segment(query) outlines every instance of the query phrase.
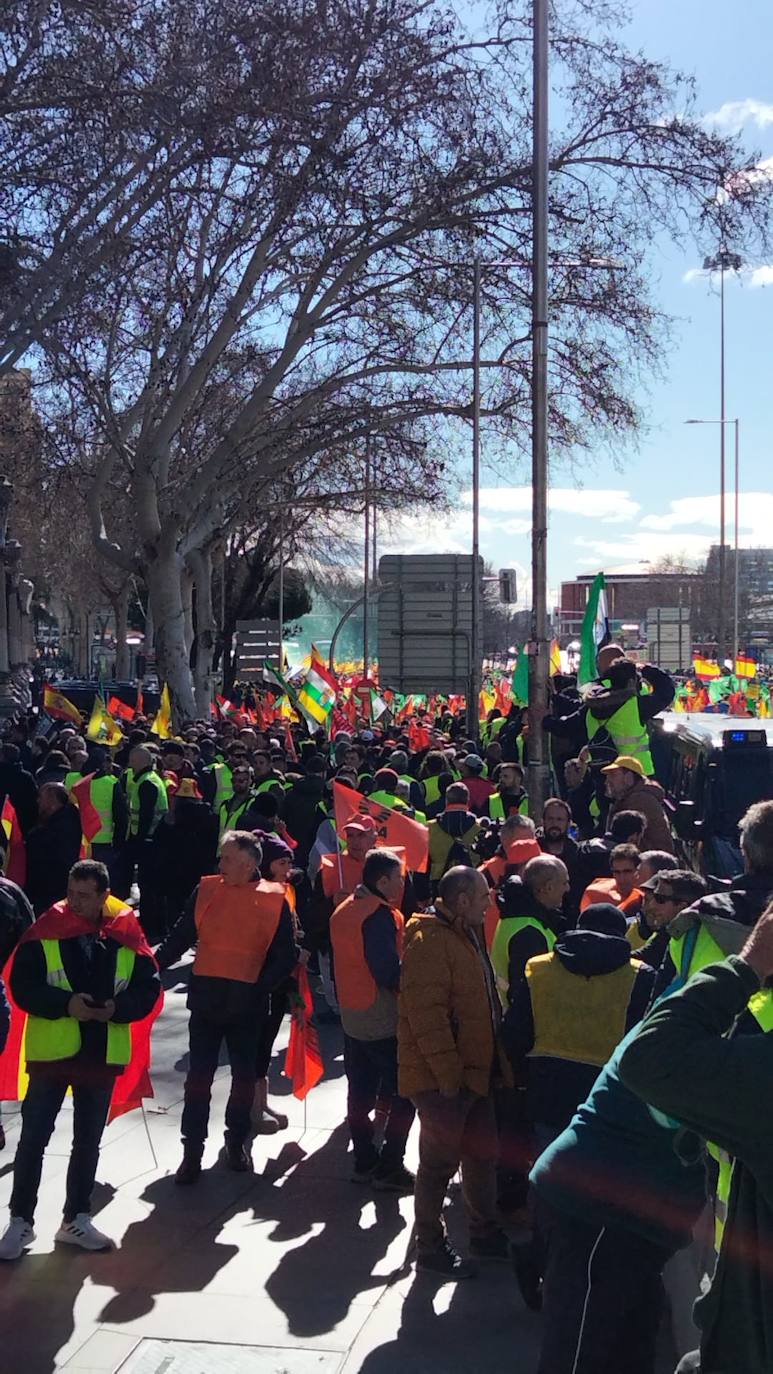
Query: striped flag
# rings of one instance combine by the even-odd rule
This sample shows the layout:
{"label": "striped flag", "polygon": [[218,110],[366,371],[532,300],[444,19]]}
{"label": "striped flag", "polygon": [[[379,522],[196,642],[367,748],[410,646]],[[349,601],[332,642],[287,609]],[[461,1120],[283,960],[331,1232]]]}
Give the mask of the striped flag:
{"label": "striped flag", "polygon": [[600,572],[592,583],[581,630],[581,651],[578,675],[578,687],[582,687],[593,681],[597,676],[598,671],[597,660],[598,651],[609,635],[606,587],[604,573]]}
{"label": "striped flag", "polygon": [[43,698],[43,709],[50,717],[71,722],[80,728],[82,724],[81,713],[72,701],[61,693],[45,684]]}
{"label": "striped flag", "polygon": [[311,731],[321,726],[325,727],[336,703],[336,687],[335,680],[326,667],[317,650],[312,646],[311,662],[304,682],[297,696],[297,708],[303,714]]}

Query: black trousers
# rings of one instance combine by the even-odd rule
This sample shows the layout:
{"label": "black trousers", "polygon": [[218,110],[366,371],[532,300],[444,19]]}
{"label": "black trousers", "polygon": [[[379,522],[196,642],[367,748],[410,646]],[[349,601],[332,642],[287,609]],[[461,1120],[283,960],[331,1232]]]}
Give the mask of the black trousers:
{"label": "black trousers", "polygon": [[657,1246],[632,1231],[582,1224],[545,1208],[547,1251],[543,1290],[542,1347],[537,1374],[645,1374],[653,1374],[658,1330],[664,1307],[662,1271],[672,1252]]}
{"label": "black trousers", "polygon": [[221,1046],[225,1041],[231,1066],[231,1090],[225,1113],[226,1137],[228,1144],[243,1145],[250,1131],[250,1115],[256,1084],[256,1062],[259,1040],[263,1030],[264,1018],[258,1016],[226,1023],[210,1021],[198,1012],[191,1012],[189,1027],[189,1068],[185,1086],[181,1134],[187,1146],[202,1147],[207,1137],[212,1085],[217,1068]]}
{"label": "black trousers", "polygon": [[[49,1142],[68,1087],[66,1076],[49,1077],[33,1071],[22,1107],[22,1130],[14,1164],[14,1176],[10,1207],[11,1216],[23,1217],[31,1226],[34,1218],[45,1150]],[[73,1142],[67,1175],[64,1219],[69,1222],[80,1213],[89,1213],[100,1149],[101,1138],[106,1123],[113,1086],[112,1078],[99,1086],[73,1084]]]}
{"label": "black trousers", "polygon": [[[408,1136],[415,1114],[414,1104],[399,1095],[397,1089],[397,1038],[393,1037],[372,1041],[360,1040],[344,1035],[344,1060],[348,1083],[347,1114],[356,1167],[364,1171],[380,1162],[389,1170],[402,1163]],[[376,1152],[371,1114],[379,1098],[391,1104],[380,1156]]]}
{"label": "black trousers", "polygon": [[259,1038],[256,1068],[256,1079],[267,1078],[273,1051],[273,1047],[288,1007],[288,995],[290,988],[295,986],[294,980],[290,980],[270,994],[268,1015],[263,1023],[262,1032]]}

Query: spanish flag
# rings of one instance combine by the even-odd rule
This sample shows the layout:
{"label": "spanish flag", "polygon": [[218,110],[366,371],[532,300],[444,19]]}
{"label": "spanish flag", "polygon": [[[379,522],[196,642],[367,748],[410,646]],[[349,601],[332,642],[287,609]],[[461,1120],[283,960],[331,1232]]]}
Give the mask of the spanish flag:
{"label": "spanish flag", "polygon": [[170,738],[172,731],[172,715],[170,695],[168,686],[165,682],[162,690],[159,709],[151,724],[151,732],[155,734],[162,739]]}
{"label": "spanish flag", "polygon": [[26,848],[15,809],[9,798],[6,797],[0,816],[0,821],[5,838],[5,858],[3,867],[5,877],[23,888],[27,875]]}
{"label": "spanish flag", "polygon": [[80,728],[82,724],[81,712],[68,698],[44,683],[43,709],[52,718],[71,722]]}

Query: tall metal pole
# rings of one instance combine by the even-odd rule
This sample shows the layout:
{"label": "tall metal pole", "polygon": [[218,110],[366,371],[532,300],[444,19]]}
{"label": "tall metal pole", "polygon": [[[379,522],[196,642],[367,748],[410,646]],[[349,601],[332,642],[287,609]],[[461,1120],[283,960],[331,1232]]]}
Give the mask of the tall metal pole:
{"label": "tall metal pole", "polygon": [[725,401],[725,320],[724,287],[725,270],[724,261],[724,245],[721,245],[720,288],[720,539],[718,576],[719,584],[719,604],[717,630],[717,661],[722,669],[726,655],[725,603],[726,587],[726,553],[725,546],[726,512],[725,508],[726,464],[725,433],[726,424]]}
{"label": "tall metal pole", "polygon": [[368,662],[369,654],[368,637],[369,633],[368,612],[369,583],[370,571],[370,546],[369,542],[370,524],[370,446],[368,441],[365,452],[365,477],[364,481],[365,491],[364,526],[364,589],[363,612],[363,676],[368,678]]}
{"label": "tall metal pole", "polygon": [[372,554],[371,558],[372,580],[375,587],[378,579],[377,514],[377,501],[376,496],[378,488],[378,477],[377,460],[374,456],[371,461],[371,488],[373,495],[371,503],[371,534]]}
{"label": "tall metal pole", "polygon": [[279,507],[279,536],[280,554],[278,584],[278,609],[279,631],[279,658],[278,669],[281,674],[284,670],[284,650],[283,635],[284,613],[284,586],[285,564],[284,529],[284,518],[285,510],[283,498]]}
{"label": "tall metal pole", "polygon": [[531,816],[540,819],[549,788],[546,742],[541,723],[547,709],[549,656],[547,602],[548,378],[547,374],[548,312],[548,0],[533,0],[533,176],[532,209],[533,247],[532,282],[532,652],[529,660],[528,792]]}
{"label": "tall metal pole", "polygon": [[480,738],[479,703],[481,684],[481,582],[479,570],[480,446],[481,372],[481,262],[477,257],[474,262],[473,287],[473,394],[472,417],[472,587],[471,610],[471,652],[467,730],[469,737],[477,742]]}
{"label": "tall metal pole", "polygon": [[739,420],[737,417],[734,421],[734,440],[734,607],[733,630],[733,672],[735,672],[739,651]]}

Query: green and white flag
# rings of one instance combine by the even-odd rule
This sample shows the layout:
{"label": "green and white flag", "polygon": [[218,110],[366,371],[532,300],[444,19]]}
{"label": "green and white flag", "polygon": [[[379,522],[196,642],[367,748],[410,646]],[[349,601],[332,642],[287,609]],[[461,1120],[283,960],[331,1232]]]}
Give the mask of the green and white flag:
{"label": "green and white flag", "polygon": [[605,578],[603,572],[597,575],[591,587],[581,630],[581,651],[578,675],[578,687],[581,688],[591,682],[597,677],[597,657],[599,648],[609,635],[607,599],[605,587]]}
{"label": "green and white flag", "polygon": [[265,681],[269,682],[272,686],[276,687],[280,695],[286,695],[290,701],[293,707],[297,709],[297,692],[278,670],[271,665],[268,660],[264,660],[262,668],[262,674]]}

